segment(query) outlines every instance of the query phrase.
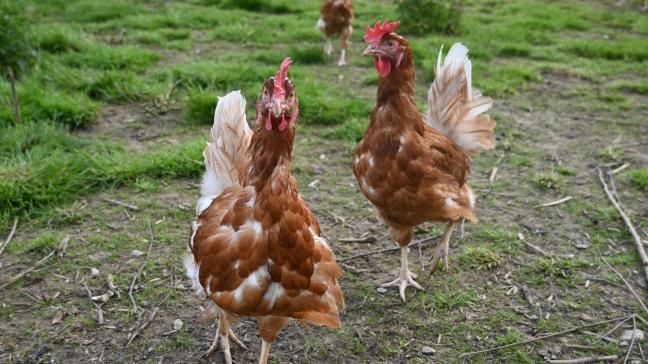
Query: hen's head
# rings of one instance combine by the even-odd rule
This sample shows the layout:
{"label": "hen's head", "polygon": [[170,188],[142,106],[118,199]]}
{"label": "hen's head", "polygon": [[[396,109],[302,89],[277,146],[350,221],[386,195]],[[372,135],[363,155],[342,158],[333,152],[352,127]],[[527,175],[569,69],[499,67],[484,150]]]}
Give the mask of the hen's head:
{"label": "hen's head", "polygon": [[368,43],[368,47],[364,50],[363,55],[374,55],[374,64],[381,77],[385,77],[389,75],[392,70],[399,67],[405,56],[409,45],[406,39],[393,32],[401,23],[397,21],[390,24],[386,19],[382,25],[379,20],[372,29],[369,25],[363,38],[366,43]]}
{"label": "hen's head", "polygon": [[262,122],[265,130],[270,131],[276,130],[282,132],[290,127],[294,127],[299,113],[298,107],[298,103],[293,82],[287,78],[288,67],[292,62],[291,58],[287,57],[281,64],[280,69],[274,77],[270,77],[265,83],[257,101],[257,121]]}

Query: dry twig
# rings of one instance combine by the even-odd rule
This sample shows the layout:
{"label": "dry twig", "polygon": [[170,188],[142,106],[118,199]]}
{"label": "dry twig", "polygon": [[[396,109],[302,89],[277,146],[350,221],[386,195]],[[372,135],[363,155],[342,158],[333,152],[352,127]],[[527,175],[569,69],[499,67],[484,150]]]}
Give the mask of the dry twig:
{"label": "dry twig", "polygon": [[60,259],[61,258],[65,255],[70,239],[70,235],[66,235],[62,240],[59,246],[57,255]]}
{"label": "dry twig", "polygon": [[149,260],[150,255],[155,238],[152,230],[150,220],[148,222],[148,228],[150,236],[150,240],[148,250],[146,255],[145,260],[141,266],[138,270],[136,275],[132,279],[129,289],[129,296],[133,306],[133,312],[137,312],[139,308],[134,298],[133,293],[134,288],[135,284],[141,275],[143,271]]}
{"label": "dry twig", "polygon": [[[648,256],[642,243],[641,239],[628,216],[626,214],[619,202],[615,199],[606,182],[604,178],[603,173],[600,168],[597,168],[599,179],[602,185],[609,200],[610,200],[621,216],[625,223],[634,240],[635,244],[640,256],[643,266],[645,277],[648,281]],[[612,181],[612,175],[609,175],[610,180]]]}
{"label": "dry twig", "polygon": [[614,361],[618,360],[618,355],[612,355],[608,356],[594,356],[576,359],[556,360],[548,360],[548,363],[555,364],[581,364],[601,362]]}
{"label": "dry twig", "polygon": [[523,243],[534,250],[545,256],[550,257],[554,257],[554,255],[550,253],[547,252],[541,248],[524,240],[523,239]]}
{"label": "dry twig", "polygon": [[[374,251],[356,254],[348,257],[343,258],[336,260],[339,262],[343,262],[355,259],[362,257],[376,255],[396,251],[400,251],[400,247],[396,247],[394,248],[387,248]],[[425,245],[441,236],[441,233],[421,240],[412,244],[408,245],[409,249],[417,246],[421,246]]]}
{"label": "dry twig", "polygon": [[630,164],[628,163],[626,163],[621,166],[613,170],[607,172],[608,175],[613,175],[617,174],[630,166]]}
{"label": "dry twig", "polygon": [[103,311],[100,305],[96,303],[93,297],[92,293],[86,283],[84,282],[83,284],[84,288],[88,294],[88,296],[90,300],[95,307],[97,311],[97,322],[100,326],[104,324]]}
{"label": "dry twig", "polygon": [[9,244],[13,237],[15,233],[17,226],[18,222],[18,218],[16,217],[14,220],[13,226],[8,236],[5,241],[0,247],[0,256],[4,250],[8,244]]}
{"label": "dry twig", "polygon": [[489,177],[489,182],[492,183],[494,182],[498,171],[498,167],[493,167],[491,173]]}
{"label": "dry twig", "polygon": [[648,309],[641,298],[623,276],[620,272],[619,272],[613,267],[604,259],[601,256],[601,260],[620,278],[624,283],[634,297],[640,304],[643,310],[648,314]]}
{"label": "dry twig", "polygon": [[631,342],[624,360],[622,364],[626,364],[628,360],[633,348],[635,343],[636,329],[636,323],[635,316],[637,315],[632,315],[633,327]]}
{"label": "dry twig", "polygon": [[139,210],[139,207],[128,203],[117,200],[106,198],[105,197],[101,199],[103,200],[116,205],[122,206],[135,211]]}
{"label": "dry twig", "polygon": [[546,203],[536,206],[537,207],[548,207],[558,205],[571,200],[574,198],[571,196],[567,196],[567,197],[554,201]]}
{"label": "dry twig", "polygon": [[459,359],[468,356],[495,351],[511,347],[522,345],[533,342],[557,336],[563,335],[570,332],[579,331],[586,328],[593,327],[612,322],[614,322],[629,318],[627,316],[611,319],[610,319],[594,323],[580,326],[560,331],[521,341],[488,349],[479,350],[466,353],[459,355]]}
{"label": "dry twig", "polygon": [[166,303],[169,297],[169,295],[167,295],[160,303],[160,304],[153,309],[150,314],[148,318],[141,326],[137,327],[134,331],[129,334],[128,340],[125,346],[126,347],[128,347],[135,338],[152,322],[159,311],[161,306]]}
{"label": "dry twig", "polygon": [[348,243],[374,243],[378,240],[374,237],[369,235],[365,235],[357,238],[342,238],[338,239],[338,241]]}
{"label": "dry twig", "polygon": [[5,288],[11,285],[19,280],[34,270],[39,266],[48,260],[53,257],[56,251],[54,250],[44,257],[35,264],[34,265],[18,274],[7,282],[0,286],[0,290]]}

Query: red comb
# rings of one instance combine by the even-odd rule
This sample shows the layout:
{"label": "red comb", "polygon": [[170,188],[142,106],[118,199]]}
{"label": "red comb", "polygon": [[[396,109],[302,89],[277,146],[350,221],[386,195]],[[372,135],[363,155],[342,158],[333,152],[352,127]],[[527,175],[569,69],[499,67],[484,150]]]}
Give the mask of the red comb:
{"label": "red comb", "polygon": [[273,97],[281,99],[285,97],[285,82],[288,70],[289,65],[292,63],[292,59],[290,57],[286,57],[281,64],[280,69],[274,78]]}
{"label": "red comb", "polygon": [[363,38],[366,43],[376,46],[378,46],[383,36],[392,32],[400,25],[400,21],[389,23],[386,19],[382,25],[378,20],[373,29],[369,25],[367,28],[366,33]]}

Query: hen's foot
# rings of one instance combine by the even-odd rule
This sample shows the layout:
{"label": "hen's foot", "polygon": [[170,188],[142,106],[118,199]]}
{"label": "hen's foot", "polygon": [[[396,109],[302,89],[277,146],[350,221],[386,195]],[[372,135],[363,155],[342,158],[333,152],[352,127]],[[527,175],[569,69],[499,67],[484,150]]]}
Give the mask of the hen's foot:
{"label": "hen's foot", "polygon": [[240,347],[245,350],[247,350],[247,348],[243,343],[236,335],[230,327],[228,335],[231,340]]}
{"label": "hen's foot", "polygon": [[392,281],[387,283],[381,284],[380,287],[391,287],[395,286],[399,288],[399,293],[402,300],[404,302],[406,301],[405,296],[405,289],[410,286],[412,286],[420,290],[424,289],[413,279],[417,276],[408,269],[405,271],[401,270],[399,277]]}
{"label": "hen's foot", "polygon": [[449,249],[449,244],[442,242],[437,248],[433,259],[431,263],[431,267],[429,275],[431,276],[436,270],[440,261],[443,257],[444,265],[444,270],[448,271],[449,267],[448,263]]}
{"label": "hen's foot", "polygon": [[444,262],[444,270],[448,271],[449,265],[448,266],[449,246],[449,240],[452,233],[457,222],[449,222],[445,231],[438,245],[433,259],[431,263],[431,269],[429,275],[431,276],[435,271],[438,266],[439,261],[443,258]]}
{"label": "hen's foot", "polygon": [[219,328],[215,337],[212,344],[208,350],[202,357],[208,357],[212,355],[218,348],[220,341],[223,351],[223,353],[226,364],[232,364],[232,359],[230,349],[229,339],[242,348],[247,350],[247,348],[238,337],[234,333],[231,328],[228,328],[228,333],[222,335],[219,322]]}
{"label": "hen's foot", "polygon": [[327,56],[331,56],[333,51],[333,48],[331,43],[329,42],[331,41],[327,41],[327,42],[324,48],[324,52],[325,52]]}

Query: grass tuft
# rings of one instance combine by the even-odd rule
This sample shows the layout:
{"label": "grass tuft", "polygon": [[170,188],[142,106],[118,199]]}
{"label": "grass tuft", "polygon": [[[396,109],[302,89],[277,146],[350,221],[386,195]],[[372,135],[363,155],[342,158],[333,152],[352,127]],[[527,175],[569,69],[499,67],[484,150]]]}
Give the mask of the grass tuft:
{"label": "grass tuft", "polygon": [[188,95],[186,100],[184,118],[188,121],[193,123],[209,125],[213,123],[215,106],[217,102],[217,98],[214,93],[208,92],[201,89],[192,89]]}
{"label": "grass tuft", "polygon": [[630,181],[639,189],[643,191],[648,191],[648,168],[642,168],[638,169],[633,169],[628,172],[628,176],[630,177]]}

